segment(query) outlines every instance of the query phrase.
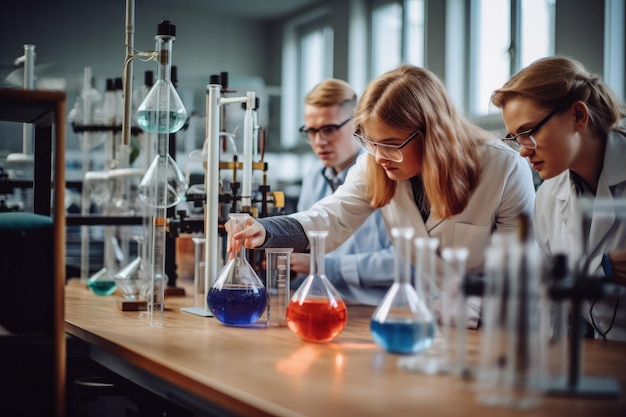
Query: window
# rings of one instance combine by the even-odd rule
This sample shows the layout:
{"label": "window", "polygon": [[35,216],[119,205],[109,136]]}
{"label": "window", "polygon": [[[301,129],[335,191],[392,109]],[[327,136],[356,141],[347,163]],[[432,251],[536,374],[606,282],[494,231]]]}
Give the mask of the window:
{"label": "window", "polygon": [[552,55],[554,50],[554,18],[555,0],[512,0],[508,1],[496,0],[478,0],[471,3],[470,17],[471,33],[470,57],[469,104],[470,113],[475,116],[487,115],[492,110],[489,100],[492,92],[503,85],[513,74],[540,57]]}
{"label": "window", "polygon": [[280,95],[280,137],[281,146],[288,149],[296,147],[301,143],[298,132],[298,127],[302,125],[303,103],[303,97],[314,85],[325,78],[333,76],[333,31],[329,21],[330,9],[322,7],[305,14],[287,23],[283,31],[283,57],[282,68],[283,80]]}
{"label": "window", "polygon": [[375,1],[371,11],[371,54],[370,77],[371,79],[404,63],[410,63],[416,65],[423,65],[424,61],[424,0],[410,0],[396,1]]}
{"label": "window", "polygon": [[[299,95],[302,99],[313,87],[324,79],[333,76],[333,32],[331,27],[322,25],[303,31],[300,37],[299,58]],[[300,102],[300,114],[303,114],[303,104]]]}

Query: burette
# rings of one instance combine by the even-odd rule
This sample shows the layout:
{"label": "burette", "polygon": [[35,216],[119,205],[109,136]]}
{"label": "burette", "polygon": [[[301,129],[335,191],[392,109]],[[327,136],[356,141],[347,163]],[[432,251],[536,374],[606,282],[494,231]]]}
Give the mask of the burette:
{"label": "burette", "polygon": [[187,188],[185,177],[169,154],[169,134],[174,133],[182,127],[188,115],[170,79],[171,67],[172,44],[175,39],[175,26],[168,21],[162,21],[157,28],[155,58],[158,64],[157,80],[137,111],[138,124],[145,131],[155,133],[157,138],[156,155],[141,181],[138,188],[138,193],[143,202],[153,209],[151,236],[152,266],[150,273],[150,288],[147,305],[151,326],[159,327],[163,326],[164,296],[166,282],[165,265],[166,223],[166,210],[180,202]]}

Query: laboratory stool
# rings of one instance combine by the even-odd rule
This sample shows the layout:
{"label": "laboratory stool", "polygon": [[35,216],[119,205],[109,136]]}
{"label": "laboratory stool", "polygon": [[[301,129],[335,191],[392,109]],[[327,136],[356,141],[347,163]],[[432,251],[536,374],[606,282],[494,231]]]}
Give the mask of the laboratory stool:
{"label": "laboratory stool", "polygon": [[4,409],[17,410],[11,415],[20,416],[38,416],[49,415],[54,408],[55,393],[54,362],[54,283],[53,251],[54,237],[53,221],[51,217],[31,213],[17,212],[2,212],[0,216],[0,401]]}

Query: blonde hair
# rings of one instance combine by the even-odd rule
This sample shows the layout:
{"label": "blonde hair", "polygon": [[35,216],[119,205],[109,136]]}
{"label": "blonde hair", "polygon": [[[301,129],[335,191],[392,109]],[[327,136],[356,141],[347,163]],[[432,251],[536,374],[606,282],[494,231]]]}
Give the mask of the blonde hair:
{"label": "blonde hair", "polygon": [[357,95],[350,85],[346,81],[330,78],[319,83],[306,95],[304,100],[305,104],[317,107],[323,107],[340,106],[344,110],[352,114],[356,105],[357,99]]}
{"label": "blonde hair", "polygon": [[589,125],[596,135],[602,138],[606,137],[610,130],[618,129],[620,120],[626,117],[626,108],[624,103],[601,81],[599,77],[588,72],[580,62],[568,57],[554,56],[539,59],[517,73],[499,89],[495,90],[491,97],[491,101],[496,107],[501,108],[510,100],[517,97],[522,97],[533,101],[536,105],[545,110],[564,109],[570,106],[577,101],[583,101],[589,110]]}
{"label": "blonde hair", "polygon": [[[434,74],[423,68],[410,65],[404,65],[386,73],[373,80],[367,87],[358,103],[355,115],[355,125],[359,127],[371,123],[381,124],[394,128],[410,130],[419,130],[421,134],[415,139],[421,141],[421,175],[426,195],[431,207],[431,215],[443,219],[462,212],[465,208],[473,191],[479,182],[480,170],[480,162],[478,152],[479,143],[489,137],[487,132],[472,124],[457,112],[442,82]],[[368,155],[366,195],[372,207],[379,208],[389,203],[395,193],[397,183],[388,177],[382,167],[376,163],[374,156]]]}

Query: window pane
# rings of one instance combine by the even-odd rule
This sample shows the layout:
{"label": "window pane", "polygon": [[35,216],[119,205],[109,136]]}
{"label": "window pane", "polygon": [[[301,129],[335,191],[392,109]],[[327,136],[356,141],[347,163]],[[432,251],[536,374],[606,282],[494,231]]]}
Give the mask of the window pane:
{"label": "window pane", "polygon": [[424,0],[406,0],[405,4],[406,10],[406,19],[407,25],[406,29],[405,52],[406,62],[420,66],[424,66]]}
{"label": "window pane", "polygon": [[372,63],[371,67],[372,71],[371,77],[373,78],[400,65],[401,61],[402,31],[402,6],[398,3],[389,3],[384,5],[374,8],[372,14]]}
{"label": "window pane", "polygon": [[478,61],[472,64],[472,75],[473,81],[469,85],[475,88],[471,93],[471,112],[475,115],[486,115],[490,109],[489,100],[492,92],[503,85],[510,78],[510,57],[508,51],[510,43],[510,9],[508,1],[496,0],[480,0],[473,11],[472,32],[478,34],[478,38],[472,40],[472,56],[477,57]]}
{"label": "window pane", "polygon": [[305,34],[301,37],[300,44],[300,81],[301,97],[323,78],[324,74],[325,64],[324,41],[323,30],[319,29]]}
{"label": "window pane", "polygon": [[521,52],[520,56],[521,62],[518,63],[520,69],[528,65],[538,58],[553,55],[554,47],[554,20],[555,0],[526,0],[521,3],[521,40],[520,44]]}

